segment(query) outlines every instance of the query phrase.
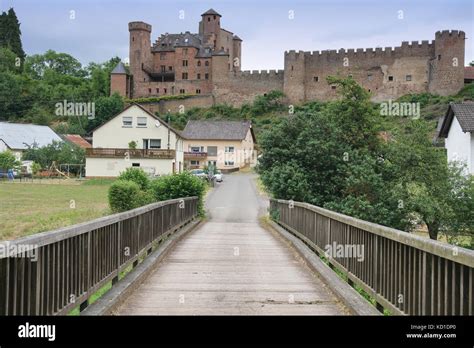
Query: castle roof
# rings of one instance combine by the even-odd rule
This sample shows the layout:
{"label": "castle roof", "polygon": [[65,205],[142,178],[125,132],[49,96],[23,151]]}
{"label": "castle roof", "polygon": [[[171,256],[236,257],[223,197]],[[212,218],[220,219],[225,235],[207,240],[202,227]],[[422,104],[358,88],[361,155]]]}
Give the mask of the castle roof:
{"label": "castle roof", "polygon": [[201,15],[201,16],[208,15],[215,15],[221,17],[223,17],[213,9],[211,8]]}
{"label": "castle roof", "polygon": [[127,74],[127,71],[125,65],[121,62],[119,62],[112,71],[111,74]]}
{"label": "castle roof", "polygon": [[447,137],[454,117],[456,117],[460,125],[463,132],[474,132],[474,102],[465,102],[463,103],[450,103],[446,114],[442,122],[440,130],[440,137]]}
{"label": "castle roof", "polygon": [[243,140],[247,135],[249,128],[251,131],[255,142],[255,138],[252,129],[251,122],[246,120],[238,121],[209,121],[189,120],[186,126],[182,133],[185,139],[194,140]]}
{"label": "castle roof", "polygon": [[174,51],[176,47],[194,47],[199,49],[203,47],[201,39],[199,35],[194,33],[186,32],[185,33],[175,34],[168,34],[170,33],[163,34],[159,37],[153,46],[152,51],[157,52]]}

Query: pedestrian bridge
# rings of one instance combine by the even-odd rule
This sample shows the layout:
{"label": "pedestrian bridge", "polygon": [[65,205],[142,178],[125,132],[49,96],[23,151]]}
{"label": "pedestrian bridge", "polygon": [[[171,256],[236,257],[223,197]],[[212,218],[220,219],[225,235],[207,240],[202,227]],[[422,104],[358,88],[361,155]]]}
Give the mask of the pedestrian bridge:
{"label": "pedestrian bridge", "polygon": [[[78,307],[82,314],[142,315],[357,315],[372,315],[384,313],[407,315],[474,315],[474,252],[357,219],[307,204],[280,200],[266,200],[256,189],[253,175],[237,174],[228,176],[207,198],[208,217],[202,222],[198,215],[197,197],[191,197],[161,202],[85,223],[0,244],[0,315],[65,315]],[[97,300],[97,292],[105,287],[111,289]],[[271,219],[265,218],[267,210]]]}

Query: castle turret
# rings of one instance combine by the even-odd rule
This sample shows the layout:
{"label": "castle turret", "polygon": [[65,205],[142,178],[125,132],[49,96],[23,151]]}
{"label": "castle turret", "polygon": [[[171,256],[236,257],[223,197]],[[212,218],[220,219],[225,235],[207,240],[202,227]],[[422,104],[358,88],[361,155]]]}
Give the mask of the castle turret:
{"label": "castle turret", "polygon": [[241,61],[241,46],[242,40],[236,35],[234,35],[233,38],[233,67],[232,71],[241,71],[242,62]]}
{"label": "castle turret", "polygon": [[130,85],[129,76],[127,72],[126,68],[122,62],[119,62],[113,70],[112,69],[110,80],[110,95],[117,93],[123,97],[130,97],[129,92]]}
{"label": "castle turret", "polygon": [[201,15],[202,19],[199,26],[200,33],[206,43],[211,46],[215,49],[219,44],[221,27],[220,24],[221,15],[214,10],[210,9]]}
{"label": "castle turret", "polygon": [[134,82],[145,82],[149,81],[149,75],[142,69],[146,69],[152,66],[151,45],[151,41],[150,37],[152,29],[152,26],[143,22],[129,22],[130,42],[130,49],[129,53],[130,65],[130,72]]}
{"label": "castle turret", "polygon": [[285,53],[284,62],[284,91],[285,95],[289,98],[290,102],[295,103],[299,103],[305,101],[305,58],[303,50],[298,52],[290,51]]}
{"label": "castle turret", "polygon": [[464,66],[465,44],[465,32],[454,30],[451,31],[446,30],[436,32],[435,37],[435,57],[432,59],[430,68],[429,89],[430,93],[442,95],[451,95],[456,93],[463,87],[464,81]]}

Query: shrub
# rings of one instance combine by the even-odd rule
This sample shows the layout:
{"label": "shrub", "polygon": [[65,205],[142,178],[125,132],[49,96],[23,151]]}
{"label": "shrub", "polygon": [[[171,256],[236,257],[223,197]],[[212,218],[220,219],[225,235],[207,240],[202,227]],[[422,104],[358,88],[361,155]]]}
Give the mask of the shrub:
{"label": "shrub", "polygon": [[206,189],[206,183],[199,178],[192,175],[188,172],[185,172],[177,174],[169,175],[161,177],[151,182],[150,186],[150,190],[153,195],[155,201],[161,201],[171,199],[181,198],[195,196],[199,197],[198,206],[198,210],[201,216],[204,215],[204,207],[203,200]]}
{"label": "shrub", "polygon": [[138,184],[132,181],[124,180],[117,180],[110,186],[108,194],[109,204],[113,212],[121,212],[133,209],[139,206],[139,202],[141,194],[140,188]]}
{"label": "shrub", "polygon": [[141,190],[147,190],[149,186],[150,182],[148,175],[140,168],[129,167],[123,172],[121,172],[118,178],[120,180],[128,180],[134,182],[138,185]]}

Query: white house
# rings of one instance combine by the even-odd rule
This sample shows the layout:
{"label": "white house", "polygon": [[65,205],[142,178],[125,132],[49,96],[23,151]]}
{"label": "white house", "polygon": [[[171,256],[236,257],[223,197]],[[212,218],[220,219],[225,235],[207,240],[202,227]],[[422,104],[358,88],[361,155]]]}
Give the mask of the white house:
{"label": "white house", "polygon": [[[152,175],[163,175],[182,171],[184,162],[183,151],[183,139],[179,132],[170,127],[167,123],[137,104],[132,104],[121,112],[93,131],[92,148],[86,149],[86,177],[116,177],[128,167],[139,167]],[[133,142],[135,146],[129,146]]]}
{"label": "white house", "polygon": [[53,141],[62,142],[62,140],[52,129],[47,126],[28,124],[11,123],[5,122],[0,122],[0,152],[8,150],[14,153],[17,160],[21,160],[22,153],[27,149],[34,146],[41,147],[51,144]]}
{"label": "white house", "polygon": [[445,147],[447,151],[448,162],[456,161],[465,163],[470,174],[474,174],[474,138],[473,134],[474,130],[474,102],[466,102],[464,103],[450,103],[448,110],[441,124],[439,136],[445,138]]}

